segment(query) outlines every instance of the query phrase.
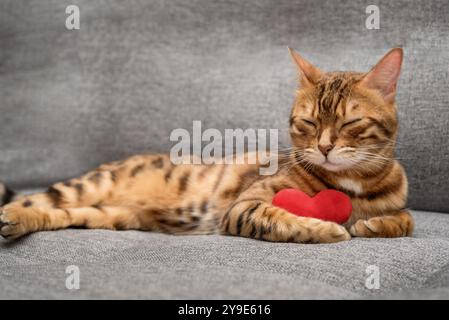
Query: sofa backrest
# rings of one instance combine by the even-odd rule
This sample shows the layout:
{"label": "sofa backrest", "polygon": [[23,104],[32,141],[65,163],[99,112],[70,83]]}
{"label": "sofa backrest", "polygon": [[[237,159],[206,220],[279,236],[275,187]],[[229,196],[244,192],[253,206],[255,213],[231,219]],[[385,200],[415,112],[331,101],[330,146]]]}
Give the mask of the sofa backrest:
{"label": "sofa backrest", "polygon": [[[173,143],[169,141],[170,132],[176,128],[192,129],[192,120],[201,120],[204,128],[279,128],[282,146],[288,144],[288,117],[296,85],[296,71],[285,48],[290,45],[323,70],[367,70],[392,47],[401,46],[405,49],[405,61],[399,85],[398,99],[401,128],[397,155],[406,167],[410,183],[409,205],[413,208],[449,212],[449,4],[447,0],[424,1],[414,0],[376,1],[380,12],[380,29],[366,29],[367,2],[359,0],[347,2],[335,1],[252,0],[248,1],[170,0],[51,1],[2,0],[0,4],[0,178],[18,188],[38,187],[79,174],[103,162],[138,153],[166,151]],[[72,3],[80,7],[80,30],[66,30],[66,7]]]}

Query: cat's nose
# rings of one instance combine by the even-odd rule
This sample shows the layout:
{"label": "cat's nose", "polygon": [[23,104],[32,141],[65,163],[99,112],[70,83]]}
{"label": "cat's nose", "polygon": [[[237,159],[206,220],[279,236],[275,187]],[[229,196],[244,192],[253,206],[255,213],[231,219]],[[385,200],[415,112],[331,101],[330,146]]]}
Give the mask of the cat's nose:
{"label": "cat's nose", "polygon": [[334,145],[333,144],[330,144],[326,145],[318,145],[318,148],[326,158],[329,153],[334,147]]}

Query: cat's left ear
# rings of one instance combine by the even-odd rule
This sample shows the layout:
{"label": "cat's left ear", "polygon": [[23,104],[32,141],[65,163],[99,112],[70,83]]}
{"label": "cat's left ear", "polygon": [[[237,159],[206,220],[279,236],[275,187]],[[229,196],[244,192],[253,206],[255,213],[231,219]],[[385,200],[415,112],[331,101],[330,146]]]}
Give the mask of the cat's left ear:
{"label": "cat's left ear", "polygon": [[393,103],[395,99],[397,82],[399,78],[403,57],[403,52],[402,48],[394,48],[387,53],[361,80],[360,85],[376,90],[381,93],[382,96],[387,103]]}

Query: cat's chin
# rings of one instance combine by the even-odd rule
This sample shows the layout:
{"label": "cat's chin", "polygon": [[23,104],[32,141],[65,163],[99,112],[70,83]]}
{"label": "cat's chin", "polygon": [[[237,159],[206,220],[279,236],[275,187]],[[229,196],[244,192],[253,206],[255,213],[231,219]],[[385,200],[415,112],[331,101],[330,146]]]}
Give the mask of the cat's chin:
{"label": "cat's chin", "polygon": [[328,161],[322,162],[319,166],[328,171],[335,172],[346,170],[350,168],[350,166],[342,164],[338,164],[332,163]]}

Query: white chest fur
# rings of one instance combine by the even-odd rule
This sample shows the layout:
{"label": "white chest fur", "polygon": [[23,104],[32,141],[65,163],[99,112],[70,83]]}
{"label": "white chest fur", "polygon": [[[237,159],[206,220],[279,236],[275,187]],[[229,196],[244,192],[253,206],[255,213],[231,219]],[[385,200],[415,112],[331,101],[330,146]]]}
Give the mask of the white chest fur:
{"label": "white chest fur", "polygon": [[349,191],[351,191],[355,193],[356,194],[362,194],[363,192],[363,188],[361,184],[361,183],[358,182],[351,179],[349,179],[343,178],[345,179],[339,179],[338,182],[341,187]]}

